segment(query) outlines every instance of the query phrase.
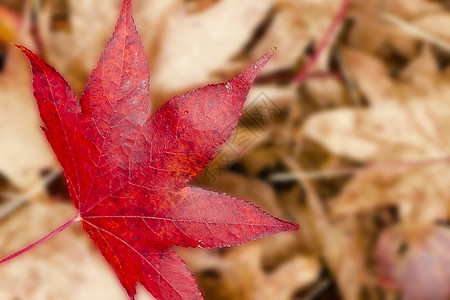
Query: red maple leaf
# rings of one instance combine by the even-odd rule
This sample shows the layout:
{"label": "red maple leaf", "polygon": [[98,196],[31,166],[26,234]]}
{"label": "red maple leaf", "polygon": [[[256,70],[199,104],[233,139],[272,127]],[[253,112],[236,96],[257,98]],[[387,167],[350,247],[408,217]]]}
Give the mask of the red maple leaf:
{"label": "red maple leaf", "polygon": [[8,260],[46,240],[70,225],[79,221],[116,273],[131,299],[135,297],[135,284],[140,283],[157,299],[202,299],[192,276],[181,259],[169,248],[173,246],[196,247],[215,247],[236,245],[271,234],[291,230],[297,230],[299,226],[274,218],[248,202],[225,195],[186,186],[187,182],[204,168],[236,126],[249,90],[256,75],[274,53],[269,52],[241,74],[225,83],[203,87],[172,99],[150,117],[149,86],[147,60],[131,15],[131,0],[124,0],[116,29],[112,37],[90,77],[80,102],[67,83],[56,71],[28,49],[18,45],[28,58],[32,67],[34,92],[45,127],[46,136],[63,168],[78,215],[46,237],[0,262]]}

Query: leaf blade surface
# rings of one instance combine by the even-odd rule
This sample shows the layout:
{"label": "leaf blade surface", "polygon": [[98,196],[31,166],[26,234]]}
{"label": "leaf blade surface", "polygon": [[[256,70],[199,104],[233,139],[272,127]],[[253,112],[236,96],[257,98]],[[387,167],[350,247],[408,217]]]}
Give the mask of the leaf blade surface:
{"label": "leaf blade surface", "polygon": [[236,126],[249,90],[257,74],[274,53],[269,52],[239,75],[224,83],[206,86],[172,99],[150,116],[147,61],[131,13],[131,0],[124,0],[116,29],[91,76],[80,102],[76,98],[66,81],[56,71],[28,49],[21,47],[32,65],[33,85],[48,139],[64,170],[75,205],[80,211],[79,217],[85,230],[113,269],[130,297],[134,299],[137,283],[141,284],[158,299],[203,299],[184,263],[170,248],[174,246],[195,247],[213,247],[238,245],[260,237],[284,231],[297,230],[298,226],[273,217],[246,201],[225,195],[186,186],[190,178],[198,174],[214,156],[215,152],[231,134]]}

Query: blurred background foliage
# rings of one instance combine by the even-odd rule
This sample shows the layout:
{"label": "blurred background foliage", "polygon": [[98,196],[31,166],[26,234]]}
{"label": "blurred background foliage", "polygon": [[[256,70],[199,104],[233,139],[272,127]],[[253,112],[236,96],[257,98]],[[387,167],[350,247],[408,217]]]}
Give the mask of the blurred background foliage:
{"label": "blurred background foliage", "polygon": [[[149,59],[153,110],[172,97],[208,83],[224,81],[236,74],[269,49],[277,45],[278,51],[259,77],[249,96],[239,127],[209,166],[192,184],[243,198],[256,204],[275,216],[301,224],[301,231],[279,234],[238,247],[219,249],[177,249],[195,275],[206,299],[261,300],[377,299],[450,300],[450,137],[450,2],[442,0],[260,0],[134,0],[134,16]],[[40,121],[32,94],[30,72],[25,60],[8,42],[21,43],[31,48],[59,70],[79,95],[113,30],[120,4],[119,0],[0,0],[0,257],[35,240],[73,215],[74,211],[59,166],[40,129]],[[0,268],[0,300],[126,299],[125,295],[108,266],[81,229],[75,226],[49,242]],[[144,292],[138,299],[151,299]]]}

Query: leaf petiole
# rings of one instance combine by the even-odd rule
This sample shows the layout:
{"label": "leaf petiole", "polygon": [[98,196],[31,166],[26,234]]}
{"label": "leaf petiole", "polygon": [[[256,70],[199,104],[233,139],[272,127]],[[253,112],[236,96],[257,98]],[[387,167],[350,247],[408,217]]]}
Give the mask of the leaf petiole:
{"label": "leaf petiole", "polygon": [[346,16],[348,10],[353,0],[343,0],[340,8],[337,14],[332,21],[325,34],[325,35],[317,47],[310,60],[306,64],[306,66],[302,69],[300,73],[295,80],[297,85],[301,85],[309,76],[312,69],[322,54],[339,27]]}
{"label": "leaf petiole", "polygon": [[26,252],[31,249],[48,240],[67,228],[68,227],[74,223],[75,223],[81,220],[79,213],[78,215],[77,215],[73,218],[54,230],[46,236],[42,238],[30,245],[20,250],[1,260],[0,259],[0,264],[1,264],[14,258]]}

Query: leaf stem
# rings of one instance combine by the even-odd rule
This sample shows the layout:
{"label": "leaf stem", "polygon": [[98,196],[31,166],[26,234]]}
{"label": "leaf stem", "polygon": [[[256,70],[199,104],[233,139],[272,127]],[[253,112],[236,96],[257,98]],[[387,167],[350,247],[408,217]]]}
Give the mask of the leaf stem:
{"label": "leaf stem", "polygon": [[50,233],[46,236],[42,238],[30,245],[20,250],[1,260],[0,259],[0,264],[1,264],[10,260],[26,252],[31,249],[48,240],[56,235],[74,223],[80,221],[80,215],[76,215],[76,216],[59,227]]}
{"label": "leaf stem", "polygon": [[353,0],[343,0],[339,12],[335,16],[332,21],[319,45],[316,47],[316,51],[313,54],[311,58],[306,64],[306,65],[302,70],[295,80],[298,85],[300,85],[306,80],[314,66],[330,41],[330,40],[335,33],[345,16],[352,1]]}

